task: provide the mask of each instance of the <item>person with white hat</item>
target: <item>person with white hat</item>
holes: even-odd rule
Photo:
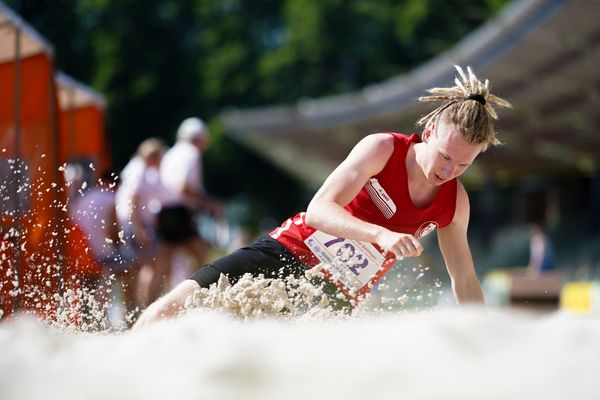
[[[203,204],[204,196],[202,162],[202,154],[208,147],[208,131],[205,125],[201,119],[195,117],[191,117],[184,120],[180,125],[177,132],[177,141],[173,147],[165,154],[161,167],[161,179],[166,187],[170,189],[177,194],[179,201],[192,209],[198,209]]]
[[[192,255],[197,266],[204,264],[208,250],[208,244],[200,237],[197,226],[197,218],[200,213],[220,214],[221,210],[221,204],[206,193],[204,186],[202,162],[202,155],[209,145],[208,129],[201,119],[196,117],[190,117],[181,122],[177,132],[176,143],[164,155],[160,169],[160,177],[163,184],[171,193],[173,199],[161,209],[158,215],[158,233],[162,240],[170,244],[172,249],[182,248]]]

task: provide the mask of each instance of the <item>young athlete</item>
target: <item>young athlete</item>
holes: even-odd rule
[[[351,299],[358,299],[372,287],[397,258],[420,256],[423,248],[418,239],[436,229],[440,248],[449,274],[456,299],[460,303],[470,302],[484,303],[483,293],[476,275],[467,237],[469,214],[469,200],[464,187],[457,179],[489,145],[498,144],[492,122],[497,116],[493,106],[511,107],[509,103],[491,94],[488,81],[480,82],[469,67],[466,74],[457,66],[458,76],[453,87],[429,89],[430,96],[420,97],[419,101],[440,102],[440,106],[417,122],[425,127],[421,136],[384,133],[369,135],[358,143],[343,162],[329,176],[311,201],[306,212],[289,219],[271,233],[252,244],[201,268],[191,277],[149,307],[139,318],[138,327],[153,320],[173,315],[181,310],[186,299],[200,287],[207,287],[218,280],[221,273],[236,281],[245,273],[258,274],[297,274],[322,262],[329,265],[324,274]]]

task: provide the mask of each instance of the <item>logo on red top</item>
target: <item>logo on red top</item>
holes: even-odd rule
[[[429,234],[439,227],[438,223],[437,223],[433,221],[429,221],[422,224],[421,225],[417,230],[414,235],[417,239],[421,238]]]
[[[396,205],[376,178],[372,178],[365,184],[364,188],[371,198],[374,203],[379,209],[387,219],[391,219],[396,212]]]

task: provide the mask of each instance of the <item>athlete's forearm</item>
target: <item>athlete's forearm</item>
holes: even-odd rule
[[[371,242],[376,242],[378,237],[385,228],[359,219],[355,217],[338,204],[334,202],[323,201],[311,202],[307,210],[306,217],[306,223],[310,226],[329,234],[355,240]]]
[[[471,304],[473,303],[484,304],[484,296],[479,282],[476,277],[472,277],[462,281],[454,281],[453,279],[452,285],[456,300],[461,304]]]

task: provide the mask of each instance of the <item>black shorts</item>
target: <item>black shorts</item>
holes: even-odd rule
[[[192,238],[199,237],[195,219],[192,212],[188,208],[183,205],[172,205],[161,208],[157,216],[157,233],[159,238],[168,243],[173,244],[181,244]]]
[[[254,276],[262,274],[267,278],[284,278],[291,275],[298,277],[304,276],[304,273],[308,267],[299,261],[280,243],[276,240],[268,236],[263,236],[252,244],[246,247],[241,248],[226,256],[210,263],[202,267],[190,277],[202,287],[208,288],[212,283],[217,282],[221,273],[227,276],[232,284],[238,281],[244,274],[249,273]]]

